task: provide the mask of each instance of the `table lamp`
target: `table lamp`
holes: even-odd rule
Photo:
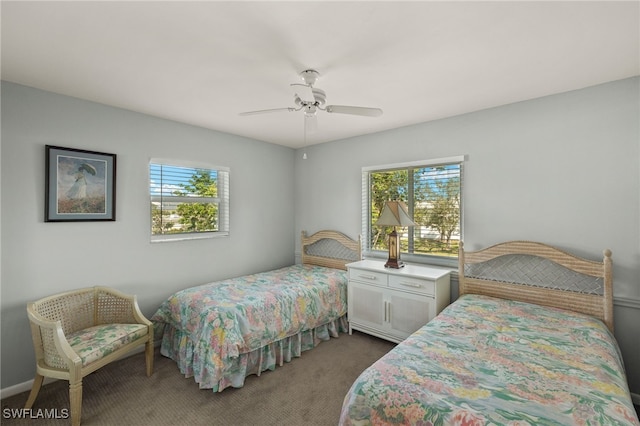
[[[400,261],[400,238],[396,231],[397,226],[405,227],[416,225],[409,216],[406,205],[400,201],[387,201],[384,206],[382,211],[375,225],[378,226],[393,226],[393,230],[389,235],[389,240],[388,244],[389,254],[385,267],[398,269],[404,266],[404,263]]]

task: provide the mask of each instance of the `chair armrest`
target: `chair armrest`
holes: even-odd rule
[[[129,295],[108,287],[95,287],[97,308],[96,313],[96,324],[123,323],[136,323],[151,326],[152,324],[141,312],[138,305],[136,295]]]
[[[72,348],[66,338],[63,331],[61,321],[55,321],[47,320],[35,311],[32,304],[28,304],[27,311],[31,326],[32,336],[36,350],[36,354],[38,361],[42,361],[47,365],[55,368],[70,369],[79,368],[81,364],[81,358]]]

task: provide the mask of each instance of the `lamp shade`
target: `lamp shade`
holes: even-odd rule
[[[400,201],[387,201],[375,225],[378,226],[401,226],[403,227],[416,225],[409,216],[406,205]]]

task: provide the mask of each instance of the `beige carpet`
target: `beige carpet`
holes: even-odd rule
[[[395,344],[355,331],[353,335],[341,334],[339,338],[323,342],[314,349],[272,371],[263,372],[261,376],[248,376],[242,389],[229,388],[219,393],[199,389],[193,378],[184,379],[174,362],[156,353],[154,375],[148,378],[145,374],[143,353],[114,363],[85,378],[83,382],[82,425],[337,425],[343,399],[354,380],[362,371],[391,349]],[[61,409],[69,407],[67,382],[58,381],[42,387],[33,409]],[[67,425],[69,420],[18,420],[5,418],[6,409],[23,408],[28,392],[2,400],[3,416],[2,425]]]

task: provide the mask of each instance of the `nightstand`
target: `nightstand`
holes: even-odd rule
[[[447,270],[415,265],[407,265],[400,269],[384,268],[384,262],[375,260],[363,260],[346,265],[348,270],[348,318],[350,335],[354,329],[395,342],[400,342],[432,319],[445,307],[450,303],[450,274]]]

